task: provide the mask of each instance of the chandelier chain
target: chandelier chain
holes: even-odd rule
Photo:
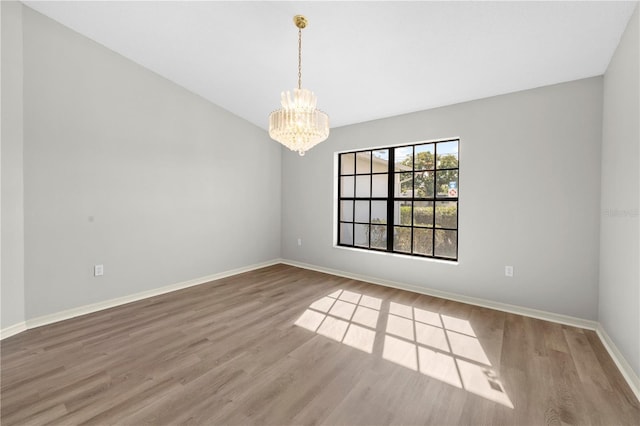
[[[302,35],[302,30],[300,27],[298,31],[299,32],[298,37],[298,89],[301,89],[301,55]]]

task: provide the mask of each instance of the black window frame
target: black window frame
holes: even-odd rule
[[[460,138],[445,139],[348,151],[338,153],[337,176],[338,182],[337,205],[337,246],[372,251],[448,261],[457,263],[459,252],[459,225],[460,149]],[[457,167],[439,167],[438,146],[450,142],[457,142]],[[438,195],[438,172],[450,172],[457,171],[456,196]],[[448,230],[455,232],[455,256],[442,255],[436,251],[436,234],[439,230],[446,235]],[[450,203],[455,202],[455,227],[436,226],[438,203]],[[432,196],[421,197],[416,195],[416,173],[433,173]],[[415,253],[414,236],[416,230],[430,230],[431,236],[431,254]],[[421,147],[426,145],[433,145],[433,166],[416,169],[416,147]],[[414,224],[416,202],[432,203],[430,226],[422,224],[418,225]],[[395,174],[411,173],[412,184],[410,196],[397,196],[396,191],[396,183]],[[411,148],[412,165],[411,170],[401,171],[396,170],[395,150]],[[410,229],[409,251],[397,250],[394,246],[395,228]],[[373,176],[387,174],[387,197],[373,196]],[[411,221],[409,225],[399,223],[403,217],[395,218],[395,203],[409,203],[411,207]],[[386,201],[386,223],[372,222],[372,206],[375,201]],[[386,228],[386,247],[372,247],[371,237],[373,226]],[[374,171],[374,152],[387,150],[388,160],[387,169],[383,171]],[[364,222],[356,220],[356,201],[367,201],[369,205],[369,221]],[[356,225],[368,225],[366,246],[356,244]],[[369,153],[370,160],[368,172],[358,173],[358,154]],[[365,176],[369,177],[368,191],[370,196],[358,196],[357,180]],[[343,196],[343,178],[353,178],[353,196]],[[343,159],[353,154],[353,173],[342,173]],[[342,220],[342,203],[351,201],[351,221]],[[341,241],[343,225],[351,226],[351,244]],[[398,204],[399,209],[404,204]]]

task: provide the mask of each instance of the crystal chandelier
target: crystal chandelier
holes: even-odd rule
[[[289,91],[281,92],[281,102],[282,108],[271,113],[269,117],[269,133],[270,137],[284,145],[293,151],[297,151],[301,156],[315,145],[327,139],[329,135],[329,116],[316,108],[317,99],[313,92],[307,89],[302,89],[301,82],[301,63],[302,29],[306,27],[308,22],[304,16],[296,15],[293,20],[298,30],[298,86],[293,92],[293,97]]]

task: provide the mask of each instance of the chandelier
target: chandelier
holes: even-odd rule
[[[327,139],[329,135],[329,119],[327,114],[316,108],[317,99],[313,92],[307,89],[303,89],[301,85],[301,71],[302,29],[306,27],[308,22],[305,16],[297,15],[293,19],[298,31],[298,87],[293,90],[293,97],[289,91],[281,92],[281,102],[282,108],[271,113],[269,117],[269,133],[270,137],[284,145],[293,151],[297,151],[301,156],[315,145]]]

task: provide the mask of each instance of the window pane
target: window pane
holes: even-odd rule
[[[414,228],[414,233],[413,252],[417,254],[428,255],[432,255],[433,247],[433,229],[418,228]]]
[[[387,149],[381,150],[373,151],[373,172],[388,172],[388,164],[389,150]]]
[[[394,225],[411,225],[412,206],[410,201],[395,201],[394,204]]]
[[[341,174],[354,174],[354,164],[355,166],[354,158],[355,158],[353,153],[349,153],[351,154],[341,154],[340,158],[341,168]]]
[[[382,224],[387,223],[387,201],[371,201],[371,223],[378,223]]]
[[[341,201],[340,204],[340,221],[346,221],[350,222],[353,221],[353,212],[354,214],[353,207],[353,201],[349,200],[345,201]]]
[[[356,173],[359,174],[371,173],[371,151],[367,151],[365,152],[360,152],[356,154]]]
[[[437,168],[458,168],[458,144],[457,140],[452,142],[437,143]]]
[[[387,227],[384,225],[371,225],[371,248],[387,249]]]
[[[369,223],[369,201],[357,200],[355,203],[355,222],[364,222]]]
[[[422,198],[433,198],[434,194],[434,172],[423,171],[425,172],[416,172],[414,177],[415,179],[415,197]]]
[[[357,246],[362,246],[367,247],[369,246],[368,239],[369,229],[369,225],[355,224],[355,237],[354,244]]]
[[[339,154],[339,218],[339,245],[384,251],[390,251],[411,255],[436,257],[457,260],[459,172],[458,168],[459,140],[448,140],[441,142],[424,142],[402,146],[368,149]]]
[[[402,252],[411,252],[411,228],[401,227],[394,227],[394,250]]]
[[[457,231],[441,230],[435,230],[435,255],[438,256],[456,258],[457,245],[456,241],[457,235]]]
[[[382,174],[378,175],[372,175],[372,197],[387,197],[388,191],[388,174]]]
[[[436,217],[435,219],[436,223],[436,227],[441,228],[457,228],[457,202],[436,202]]]
[[[366,175],[362,176],[356,176],[356,197],[363,197],[370,198],[370,183],[371,175]]]
[[[341,223],[340,234],[340,244],[354,245],[353,244],[353,224],[351,223]]]
[[[347,177],[343,177],[342,176],[340,185],[341,187],[341,197],[354,197],[354,178],[353,176],[349,176]]]
[[[395,173],[395,197],[411,197],[413,192],[413,173]]]
[[[438,197],[456,197],[459,195],[458,190],[458,170],[448,170],[446,171],[440,171],[436,172],[436,189]]]
[[[419,145],[415,146],[415,170],[433,170],[435,165],[434,156],[434,143]]]
[[[433,202],[420,201],[416,201],[414,204],[413,214],[414,219],[413,226],[424,226],[433,227]]]
[[[404,147],[396,148],[394,153],[395,157],[395,171],[399,172],[404,171],[409,171],[413,170],[413,147],[409,146],[410,147]]]

